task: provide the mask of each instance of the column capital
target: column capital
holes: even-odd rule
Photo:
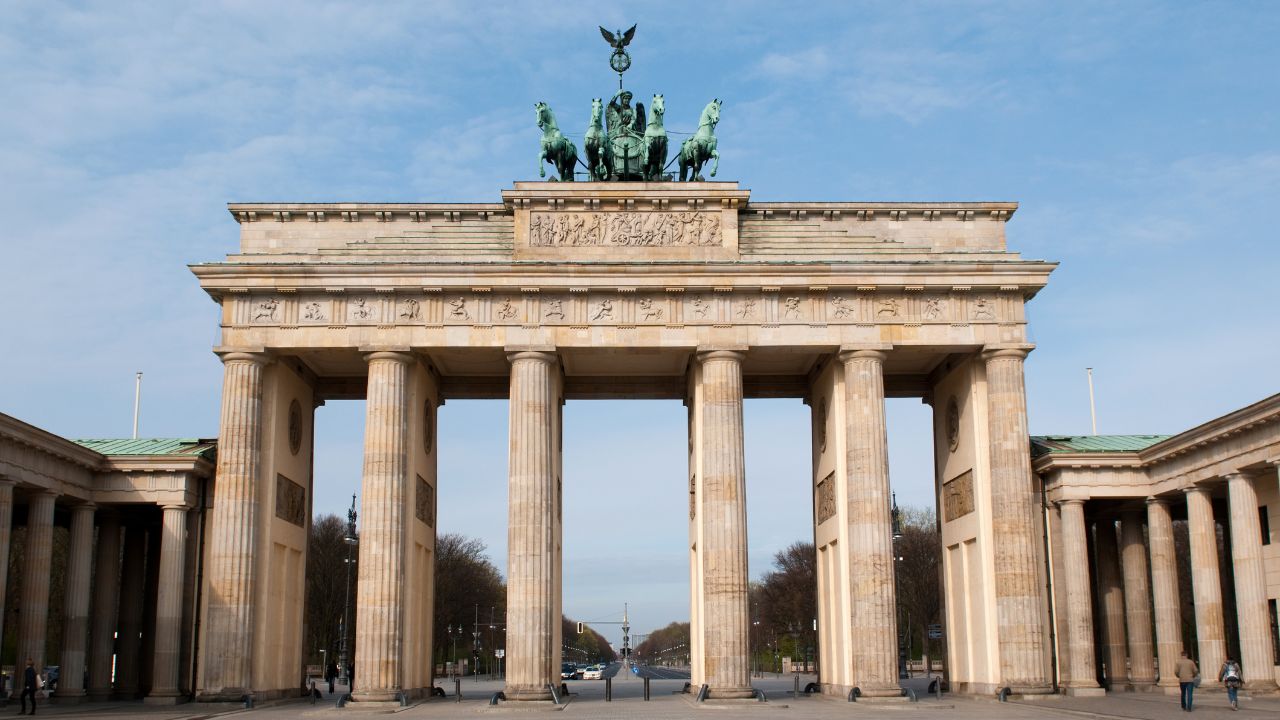
[[[368,363],[385,360],[398,362],[404,364],[409,364],[415,361],[415,356],[405,348],[362,348],[363,358]]]
[[[84,511],[95,512],[98,506],[95,502],[90,501],[87,501],[71,506],[72,512],[86,512]]]
[[[1074,506],[1083,506],[1087,499],[1077,498],[1067,498],[1055,501],[1055,504],[1060,507],[1071,505]]]
[[[184,502],[166,502],[159,505],[162,510],[177,510],[188,511],[192,509],[190,505]]]
[[[1199,494],[1206,494],[1209,492],[1209,488],[1202,483],[1194,483],[1181,489],[1186,495]]]
[[[848,363],[855,360],[869,359],[878,361],[882,364],[887,359],[888,351],[892,348],[891,344],[875,347],[842,346],[837,354],[837,358],[843,363]]]
[[[1164,506],[1168,506],[1170,502],[1169,498],[1158,496],[1148,496],[1145,500],[1145,504],[1148,506],[1157,505]]]
[[[232,362],[244,362],[265,365],[270,363],[273,359],[271,354],[260,348],[254,349],[215,348],[214,352],[221,360],[225,364]]]
[[[1243,481],[1248,482],[1250,479],[1249,475],[1242,471],[1236,469],[1236,471],[1225,473],[1221,476],[1223,480],[1227,481],[1229,483]]]
[[[535,349],[531,348],[521,349],[517,349],[507,348],[507,359],[509,363],[513,364],[518,361],[527,360],[542,362],[548,365],[554,366],[558,363],[559,357],[554,348],[548,349]]]
[[[1033,344],[1020,344],[1018,345],[988,345],[984,347],[980,354],[983,360],[987,362],[993,360],[1006,358],[1024,360],[1035,347]]]
[[[747,346],[725,346],[721,347],[711,346],[699,347],[696,352],[696,358],[701,363],[717,360],[732,360],[741,363],[745,358]]]

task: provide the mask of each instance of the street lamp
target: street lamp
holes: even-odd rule
[[[344,610],[341,630],[342,634],[340,652],[341,675],[347,679],[349,688],[353,683],[349,673],[350,661],[348,639],[350,635],[351,575],[355,560],[352,553],[358,542],[356,529],[357,514],[356,507],[356,494],[353,493],[351,507],[348,512],[346,530],[344,538],[347,547],[346,570],[346,585],[344,601]]]

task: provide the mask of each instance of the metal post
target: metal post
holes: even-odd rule
[[[460,676],[456,672],[455,668],[454,686],[455,684],[455,702],[461,702],[462,698],[461,685],[461,680]]]
[[[132,439],[138,439],[138,434],[139,413],[140,405],[140,386],[143,373],[137,371],[135,381],[135,397],[133,419]]]
[[[347,531],[344,540],[347,546],[346,575],[346,586],[344,600],[344,608],[340,654],[341,673],[347,678],[349,693],[353,687],[353,679],[349,671],[350,661],[348,639],[350,635],[350,627],[349,623],[351,591],[351,574],[353,562],[352,551],[357,542],[356,529],[357,514],[356,509],[356,493],[352,495],[352,505],[348,513]]]
[[[1091,419],[1092,434],[1097,436],[1096,415],[1096,411],[1094,395],[1093,379],[1092,372],[1093,368],[1086,368],[1087,372],[1089,392]]]
[[[605,678],[605,702],[611,702],[611,684],[612,678]]]
[[[646,674],[643,679],[644,691],[644,700],[649,702],[650,698],[650,677]]]

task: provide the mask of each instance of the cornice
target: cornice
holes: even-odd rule
[[[1137,453],[1143,467],[1149,466],[1168,461],[1209,445],[1240,434],[1263,424],[1280,422],[1280,393],[1253,404],[1214,419],[1169,438]]]
[[[104,455],[47,431],[29,424],[0,412],[0,437],[32,448],[96,472],[102,468],[106,460]]]

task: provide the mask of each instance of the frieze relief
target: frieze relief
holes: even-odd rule
[[[529,219],[529,243],[530,247],[595,246],[626,247],[718,247],[722,245],[721,215],[717,212],[531,212]]]
[[[404,294],[400,293],[317,295],[247,297],[237,301],[234,324],[271,326],[304,325],[391,325],[438,327],[444,325],[606,326],[761,325],[768,327],[809,324],[951,324],[1022,323],[1021,298],[1006,294],[893,292],[884,290],[789,288],[716,288],[647,290],[586,288],[565,288],[524,293],[468,289]]]
[[[303,487],[282,474],[277,474],[275,505],[275,513],[276,517],[299,527],[305,527],[307,514],[306,499],[306,492]]]
[[[835,485],[834,473],[827,476],[817,484],[815,495],[816,503],[815,513],[818,525],[834,516],[836,512]]]

